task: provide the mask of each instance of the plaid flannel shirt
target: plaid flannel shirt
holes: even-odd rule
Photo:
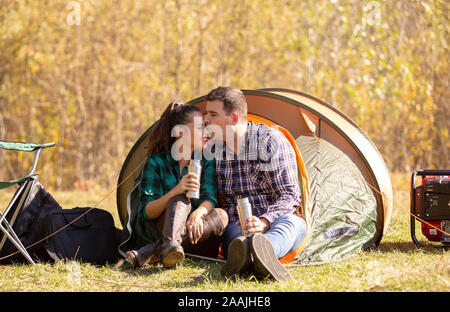
[[[145,214],[145,208],[148,203],[161,197],[175,187],[179,182],[183,176],[187,174],[187,167],[184,167],[180,175],[179,162],[174,160],[169,152],[163,151],[156,154],[149,155],[142,171],[142,180],[139,186],[139,195],[140,199],[139,216],[147,220],[152,220]],[[215,169],[213,160],[207,160],[203,159],[201,162],[202,167],[200,193],[200,199],[190,199],[193,212],[199,205],[205,201],[210,201],[213,207],[216,207],[218,202],[217,197],[217,191]]]
[[[298,170],[295,152],[289,142],[282,133],[263,124],[256,124],[248,122],[248,135],[237,156],[225,147],[222,157],[216,157],[216,164],[217,186],[223,198],[223,207],[228,214],[230,223],[238,219],[237,207],[237,199],[247,197],[252,206],[253,215],[266,218],[271,224],[282,215],[295,212],[301,204],[301,193],[298,178]]]

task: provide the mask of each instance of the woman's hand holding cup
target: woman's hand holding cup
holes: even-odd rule
[[[193,192],[197,191],[200,187],[200,185],[198,177],[193,173],[186,173],[188,174],[184,175],[176,187],[177,190],[177,194],[181,194],[185,192],[186,191],[193,191]]]

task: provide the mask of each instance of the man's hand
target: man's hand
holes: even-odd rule
[[[203,234],[203,232],[204,226],[202,217],[200,215],[192,213],[189,217],[186,223],[186,227],[188,231],[189,241],[190,239],[191,244],[196,244]]]
[[[193,244],[197,244],[203,234],[204,228],[203,218],[208,214],[208,208],[207,208],[201,205],[208,205],[212,208],[211,204],[208,202],[206,203],[202,203],[196,210],[191,213],[186,223],[186,227],[188,232],[189,239],[192,245]]]
[[[263,218],[257,218],[256,216],[252,216],[247,219],[246,224],[244,228],[245,233],[248,235],[260,232],[264,233],[268,231],[270,227],[270,223],[267,219]]]

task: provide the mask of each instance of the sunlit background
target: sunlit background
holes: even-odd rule
[[[39,168],[41,182],[48,187],[60,189],[87,188],[94,186],[110,187],[116,184],[121,166],[129,150],[142,133],[156,120],[164,107],[173,99],[188,101],[204,94],[219,85],[229,85],[244,89],[278,87],[302,91],[331,104],[355,121],[369,136],[380,151],[391,172],[406,172],[427,168],[448,169],[449,133],[449,12],[450,2],[443,0],[403,0],[399,1],[331,0],[264,1],[248,0],[147,1],[131,0],[104,1],[0,0],[0,140],[39,142],[56,142],[57,146],[42,153]],[[33,155],[0,152],[0,176],[5,180],[26,174],[31,164]]]

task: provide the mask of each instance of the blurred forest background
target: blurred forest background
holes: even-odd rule
[[[277,87],[293,89],[310,94],[336,107],[356,122],[372,139],[380,151],[390,171],[406,172],[426,168],[449,169],[449,135],[449,1],[445,0],[295,0],[227,0],[167,0],[64,1],[56,0],[0,0],[0,140],[39,142],[57,142],[56,147],[43,151],[39,164],[40,180],[45,186],[60,189],[81,188],[93,185],[108,187],[115,185],[123,162],[132,145],[158,117],[164,107],[173,99],[191,100],[220,85],[229,85],[244,89]],[[31,165],[32,156],[27,153],[0,152],[0,179],[5,180],[25,175]]]

